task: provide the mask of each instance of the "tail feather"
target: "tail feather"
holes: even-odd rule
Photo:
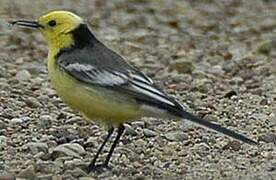
[[[211,122],[197,117],[190,113],[185,111],[182,111],[182,116],[183,118],[188,120],[197,124],[208,128],[221,133],[228,136],[241,141],[248,144],[253,145],[258,145],[258,142],[254,141],[255,140],[250,139],[243,135],[235,132],[222,126]]]

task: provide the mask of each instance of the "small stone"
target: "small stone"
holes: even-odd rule
[[[143,121],[134,121],[136,122],[132,122],[131,124],[133,127],[137,127],[144,128],[145,126],[145,122]]]
[[[137,145],[137,147],[143,147],[148,143],[146,141],[142,139],[139,139],[137,140],[135,145]]]
[[[77,178],[87,176],[87,173],[80,168],[75,168],[71,173],[73,176]]]
[[[3,146],[5,146],[7,142],[8,138],[5,136],[0,136],[0,147]]]
[[[225,72],[222,68],[221,66],[217,65],[213,66],[207,71],[210,73],[215,75],[222,76]]]
[[[95,178],[89,177],[80,177],[79,180],[97,180]]]
[[[136,132],[134,128],[127,124],[123,125],[125,126],[125,133],[126,135],[137,136],[138,133]]]
[[[25,145],[27,149],[28,149],[30,150],[32,154],[36,154],[40,152],[42,152],[47,153],[48,151],[48,145],[45,143],[35,142],[31,142],[29,143],[28,143]]]
[[[175,71],[179,72],[177,73],[186,74],[191,74],[194,69],[194,67],[191,61],[184,59],[180,59],[182,60],[178,60],[173,62],[169,65],[169,70],[170,72]]]
[[[222,70],[228,73],[236,69],[237,69],[237,64],[233,61],[225,61],[222,66]]]
[[[36,179],[37,180],[53,180],[53,175],[49,174],[44,175],[36,176],[35,180]]]
[[[165,138],[170,141],[182,142],[188,139],[189,138],[187,134],[181,131],[172,131],[174,132],[170,132],[166,134],[165,133]]]
[[[35,174],[35,169],[33,165],[28,166],[25,170],[24,168],[18,175],[18,177],[22,178],[31,179],[35,178],[36,172]]]
[[[263,99],[258,103],[261,105],[268,105],[269,103],[268,99]]]
[[[90,147],[96,147],[97,146],[96,139],[95,137],[89,137],[84,144],[84,146],[85,148]]]
[[[35,164],[35,168],[37,172],[40,172],[42,174],[46,174],[50,173],[54,171],[60,171],[60,170],[63,165],[63,163],[60,163],[55,161],[49,160],[50,161],[46,160],[40,160],[38,159]]]
[[[37,99],[32,97],[28,97],[25,101],[25,103],[26,103],[28,107],[34,108],[41,107],[42,106],[40,102],[39,103]]]
[[[0,122],[0,129],[5,129],[7,127],[6,123],[4,123],[1,119]]]
[[[239,151],[241,147],[241,143],[238,141],[229,141],[228,144],[226,144],[223,148],[223,150],[231,149],[235,151]]]
[[[63,180],[64,178],[60,175],[54,175],[52,179],[53,180]]]
[[[150,137],[148,138],[152,137],[155,137],[158,133],[155,132],[155,131],[148,129],[143,129],[143,135],[144,133],[145,137]]]
[[[258,138],[260,139],[258,140],[263,141],[267,143],[272,143],[276,144],[276,134],[270,133],[263,135]]]
[[[36,154],[33,156],[35,159],[40,159],[45,156],[45,153],[44,152],[40,152]]]
[[[18,71],[15,77],[17,80],[22,81],[26,81],[30,79],[31,77],[31,73],[30,75],[29,71],[25,70],[22,70]]]
[[[233,96],[237,96],[237,92],[233,90],[229,91],[223,96],[226,98],[232,99],[230,98]]]
[[[59,157],[70,156],[78,158],[81,158],[81,155],[84,155],[86,153],[83,147],[80,145],[76,143],[68,143],[60,145],[53,149],[52,155],[52,159],[53,158],[55,159]]]
[[[3,90],[8,90],[10,87],[8,83],[6,82],[1,82],[0,80],[0,89]]]
[[[263,42],[262,45],[261,43],[257,49],[257,52],[267,55],[269,55],[271,51],[272,47],[272,42],[270,41],[265,41],[267,42]]]
[[[32,78],[31,82],[36,85],[39,85],[43,83],[44,79],[39,77],[37,77],[33,79]]]
[[[65,168],[68,169],[73,169],[79,165],[81,162],[82,164],[82,160],[80,159],[74,159],[72,160],[65,160],[64,165]]]
[[[10,120],[10,123],[13,124],[22,124],[23,122],[24,121],[20,118],[14,118]]]
[[[0,180],[16,180],[16,177],[12,174],[6,173],[2,173],[4,174],[0,174]]]
[[[41,115],[40,118],[39,124],[41,128],[49,128],[50,127],[53,120],[53,118],[49,115]]]

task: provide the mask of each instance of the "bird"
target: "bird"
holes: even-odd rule
[[[12,25],[36,29],[42,33],[48,45],[48,60],[47,65],[51,83],[54,88],[61,99],[73,109],[77,111],[84,116],[87,121],[96,123],[103,126],[107,129],[107,135],[91,162],[87,167],[89,172],[101,168],[107,168],[114,150],[124,132],[125,128],[124,124],[138,120],[143,117],[173,118],[176,119],[187,120],[196,124],[231,137],[235,139],[251,145],[259,145],[257,142],[241,134],[210,121],[198,117],[192,113],[188,112],[179,102],[169,95],[159,87],[145,74],[136,67],[127,62],[121,55],[106,46],[95,36],[90,27],[84,19],[72,12],[64,10],[56,10],[45,13],[36,20],[18,20],[8,21]],[[97,162],[99,155],[115,130],[117,130],[117,134],[113,143],[105,159],[101,164]]]

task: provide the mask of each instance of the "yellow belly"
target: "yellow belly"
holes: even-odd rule
[[[55,67],[53,60],[48,60],[48,68],[51,81],[53,86],[62,100],[66,103],[72,108],[78,111],[90,120],[99,123],[106,125],[110,125],[117,126],[121,123],[128,122],[136,119],[140,117],[140,110],[139,106],[135,101],[135,100],[125,96],[117,92],[96,86],[84,84],[84,83],[77,82],[74,78],[62,71],[57,67]]]

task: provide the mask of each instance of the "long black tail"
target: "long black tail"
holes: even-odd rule
[[[225,135],[229,136],[233,138],[241,141],[245,143],[247,143],[251,145],[258,145],[258,142],[255,141],[248,138],[241,134],[235,132],[222,126],[211,122],[197,117],[190,113],[185,111],[182,111],[182,116],[183,118],[195,123],[199,125],[203,126],[221,133]]]

